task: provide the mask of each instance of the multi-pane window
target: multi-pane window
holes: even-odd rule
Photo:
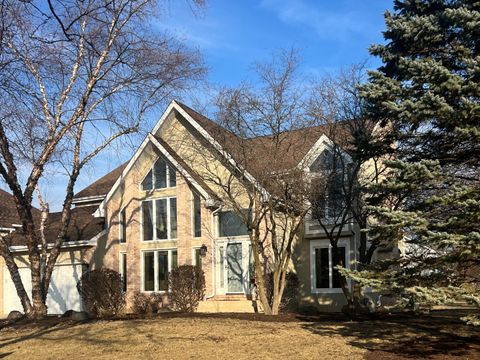
[[[120,257],[119,272],[121,276],[122,280],[122,288],[125,293],[127,290],[127,254],[125,253],[120,253]]]
[[[143,291],[168,291],[168,276],[170,271],[178,266],[177,255],[177,250],[157,250],[153,251],[147,251],[143,252]]]
[[[349,168],[344,159],[338,154],[328,150],[324,150],[311,166],[309,170],[313,173],[321,174],[321,180],[319,184],[326,184],[321,186],[312,200],[312,219],[336,219],[343,215],[345,203],[344,179],[348,176]]]
[[[338,265],[342,267],[346,267],[346,247],[338,247],[338,261],[335,261],[332,252],[332,246],[326,246],[324,247],[314,247],[314,272],[315,276],[314,283],[316,289],[332,289],[341,288],[341,276],[339,272],[335,267]]]
[[[201,237],[201,199],[199,195],[194,192],[193,193],[193,229],[194,237]]]
[[[219,237],[226,237],[241,236],[248,235],[248,229],[245,223],[241,217],[233,211],[223,211],[219,213]],[[249,212],[245,209],[245,213]]]
[[[126,214],[126,210],[125,208],[121,210],[119,216],[119,220],[120,232],[119,231],[120,238],[120,242],[125,244],[127,236],[126,233],[127,223]]]
[[[142,201],[143,241],[175,239],[177,238],[177,205],[175,196],[170,198],[163,198],[161,199]]]
[[[148,173],[142,182],[142,190],[146,191],[156,189],[161,189],[169,187],[176,187],[176,172],[172,165],[168,161],[161,156],[155,163],[152,169]]]

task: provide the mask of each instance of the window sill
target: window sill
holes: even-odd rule
[[[175,239],[164,239],[148,240],[141,240],[141,243],[159,243],[172,242],[176,242],[177,240],[177,238],[173,238]]]
[[[248,239],[249,241],[249,235],[241,235],[237,236],[233,236],[219,237],[217,239],[221,241],[236,240],[244,240]]]
[[[340,288],[313,288],[315,289],[311,289],[311,293],[314,294],[339,294],[343,293],[342,289]]]
[[[145,193],[152,193],[152,194],[158,191],[160,191],[172,189],[176,189],[177,186],[172,186],[174,187],[155,188],[149,190],[141,189],[139,190]]]

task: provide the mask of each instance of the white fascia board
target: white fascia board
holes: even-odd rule
[[[250,181],[254,186],[258,188],[264,197],[268,197],[269,195],[268,191],[262,187],[250,173],[245,169],[238,165],[231,155],[226,151],[223,148],[209,133],[205,130],[185,111],[174,101],[177,106],[175,108],[198,132],[216,148],[229,162],[232,165],[242,173],[244,174],[248,181]]]
[[[153,135],[149,132],[148,137],[149,139],[155,147],[157,147],[160,152],[176,167],[179,171],[196,189],[199,192],[203,195],[205,199],[208,199],[210,196],[194,179],[168,152]]]
[[[336,145],[329,137],[324,134],[322,134],[312,147],[307,153],[297,166],[298,168],[303,169],[308,169],[322,152],[327,148],[331,149]],[[352,160],[350,156],[346,151],[339,147],[342,155],[344,157],[348,160]]]
[[[102,230],[102,231],[89,240],[67,241],[63,242],[61,246],[62,249],[67,248],[72,248],[90,246],[96,246],[98,241],[102,236],[106,235],[107,231],[106,230]],[[17,245],[15,246],[10,246],[9,249],[13,252],[19,252],[26,251],[28,250],[28,246],[24,245]],[[47,249],[51,249],[53,248],[53,244],[49,243],[47,246]],[[39,246],[38,245],[39,249],[41,248],[40,244]]]
[[[148,134],[143,141],[141,145],[137,150],[134,155],[130,160],[125,168],[103,200],[99,207],[98,213],[103,215],[105,206],[108,201],[113,195],[121,183],[122,179],[124,179],[144,150],[150,142]],[[167,118],[173,109],[179,107],[173,100],[169,105],[164,113],[157,123],[152,132],[156,133]]]
[[[90,196],[77,198],[72,200],[72,204],[76,204],[95,201],[97,200],[100,201],[104,199],[106,195],[96,195],[94,196]]]

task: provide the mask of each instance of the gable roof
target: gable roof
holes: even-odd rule
[[[345,142],[350,138],[348,126],[348,122],[338,122],[334,124],[326,124],[301,128],[280,133],[277,139],[270,135],[244,139],[241,138],[212,120],[194,110],[186,105],[176,101],[179,106],[190,116],[213,138],[241,165],[254,176],[259,174],[259,172],[267,166],[272,172],[280,172],[292,169],[301,163],[320,138],[324,135],[329,139],[336,135]],[[275,152],[274,156],[265,156],[265,154],[271,154]]]
[[[237,165],[241,166],[253,177],[258,176],[263,169],[267,168],[274,172],[279,172],[291,169],[299,165],[318,143],[322,136],[330,138],[333,133],[338,134],[344,140],[350,137],[347,122],[338,122],[333,126],[328,124],[297,129],[280,134],[278,143],[274,144],[272,136],[259,136],[254,138],[242,139],[216,122],[175,99],[168,107],[150,134],[143,142],[131,159],[77,193],[74,198],[76,200],[91,197],[101,197],[107,200],[119,184],[147,144],[154,140],[158,143],[154,145],[162,151],[178,166],[184,170],[184,175],[188,174],[197,187],[201,187],[210,197],[215,198],[215,194],[208,186],[180,157],[165,141],[152,135],[156,133],[172,110],[178,110],[183,117],[188,117],[200,127],[198,130],[205,136],[210,137],[220,146],[226,155],[231,157]],[[274,157],[276,163],[272,163],[272,157],[265,156],[273,151],[277,152]]]
[[[77,199],[92,197],[105,196],[110,190],[129,162],[126,162],[100,178],[77,193],[75,194],[74,199],[79,200]]]
[[[15,203],[14,196],[6,191],[1,189],[0,190],[0,228],[13,228],[13,225],[18,225],[21,223],[17,213],[17,209]],[[40,216],[40,211],[36,208],[32,206],[32,212],[34,217]]]
[[[71,210],[71,218],[64,241],[67,242],[72,242],[87,241],[99,235],[104,229],[104,218],[95,217],[92,215],[98,206],[86,206],[84,207],[76,207]],[[48,243],[54,243],[62,225],[61,220],[62,212],[53,212],[49,214],[45,227],[45,236]],[[9,246],[23,246],[27,244],[25,238],[22,234],[21,229],[19,229],[6,237],[7,242]],[[39,220],[36,220],[37,225]]]

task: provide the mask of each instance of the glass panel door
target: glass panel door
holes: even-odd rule
[[[228,244],[226,249],[227,275],[227,291],[230,293],[243,293],[243,277],[242,254],[242,243],[237,243],[235,244]]]

